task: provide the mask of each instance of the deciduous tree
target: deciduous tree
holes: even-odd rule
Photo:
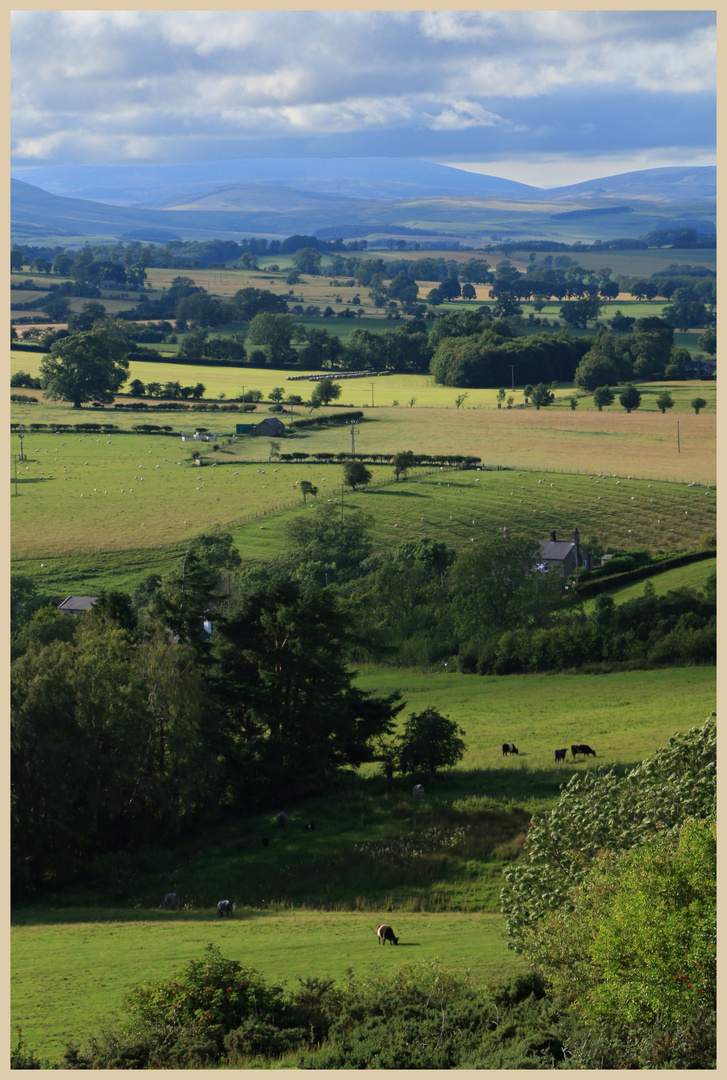
[[[90,331],[73,334],[55,342],[51,347],[50,355],[42,359],[39,368],[42,386],[51,398],[70,401],[75,409],[87,402],[110,403],[128,377],[127,345],[119,333],[106,325]]]

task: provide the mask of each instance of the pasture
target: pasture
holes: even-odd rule
[[[341,502],[342,465],[268,461],[269,439],[220,440],[219,448],[169,435],[29,432],[23,441],[26,460],[18,465],[17,497],[12,495],[12,556],[14,569],[30,570],[53,592],[91,591],[115,581],[117,587],[131,588],[150,572],[163,572],[187,539],[218,527],[231,530],[244,560],[280,555],[285,545],[283,526],[292,514],[309,514],[313,505]],[[667,551],[696,546],[717,527],[715,488],[634,478],[627,473],[536,471],[534,462],[529,470],[417,470],[409,479],[396,482],[390,465],[373,465],[371,486],[355,492],[344,490],[344,508],[356,506],[371,514],[373,543],[378,549],[411,537],[441,536],[456,550],[505,527],[542,539],[554,528],[566,537],[577,524],[582,536],[595,535],[607,546]],[[567,464],[567,442],[577,441],[579,414],[560,414],[570,422],[564,430],[543,412],[448,411],[458,430],[443,445],[501,459],[510,433],[512,450],[529,442],[534,456]],[[357,448],[368,452],[394,452],[405,447],[432,453],[439,449],[433,429],[420,422],[439,410],[377,410],[357,432]],[[281,441],[281,450],[311,453],[350,449],[349,429],[334,428]],[[630,443],[629,461],[637,461],[640,448],[631,431],[621,446],[611,431],[599,460],[616,465],[617,450]],[[592,413],[586,418],[606,432],[609,420],[637,420],[642,429],[668,419],[659,415],[618,417]],[[573,448],[571,460],[587,466],[586,445],[593,445],[592,466],[598,469],[597,441],[584,425],[578,455]],[[306,478],[319,488],[316,499],[303,504],[297,485]],[[202,467],[192,465],[192,450],[202,453]],[[693,424],[712,423],[715,417],[698,416]],[[511,416],[522,423],[503,424]],[[206,415],[207,426],[218,418]]]
[[[14,926],[11,936],[12,1036],[15,1043],[17,1025],[22,1027],[24,1042],[52,1060],[59,1059],[68,1041],[79,1042],[120,1018],[123,998],[134,984],[171,977],[192,958],[202,955],[208,942],[218,945],[223,955],[262,972],[267,981],[296,989],[298,978],[340,979],[350,967],[361,977],[378,972],[392,972],[403,966],[436,961],[461,973],[468,969],[480,982],[491,983],[526,969],[526,963],[506,948],[501,917],[487,913],[443,914],[410,913],[393,922],[401,939],[398,947],[378,945],[374,932],[378,915],[306,912],[276,913],[238,908],[232,920],[219,920],[214,911],[155,914],[110,910],[73,913],[67,923],[62,913],[52,913],[52,921],[42,923],[42,912],[37,922]]]
[[[718,561],[714,558],[669,569],[610,593],[616,603],[620,604],[643,595],[646,580],[650,581],[656,595],[662,595],[671,590],[676,590],[681,588],[704,589],[710,576],[716,572]],[[587,612],[595,605],[595,599],[584,601],[584,607]]]
[[[502,872],[520,848],[529,813],[552,806],[560,786],[574,773],[635,765],[665,743],[675,729],[683,731],[698,723],[715,707],[714,669],[698,667],[592,676],[564,675],[487,678],[364,667],[356,682],[384,694],[400,687],[410,712],[432,705],[466,728],[467,755],[459,768],[442,772],[422,801],[411,798],[411,778],[397,778],[391,795],[372,766],[355,786],[341,789],[334,805],[324,797],[291,807],[287,830],[276,830],[273,813],[230,823],[223,834],[200,836],[175,853],[160,850],[98,866],[98,880],[85,894],[17,911],[11,931],[12,1024],[22,1026],[25,1043],[51,1058],[59,1056],[66,1040],[80,1040],[118,1017],[122,999],[133,983],[170,976],[212,941],[227,955],[262,971],[268,979],[295,986],[299,977],[342,978],[350,966],[361,976],[416,962],[439,960],[444,968],[469,969],[479,981],[490,984],[524,969],[523,962],[506,949],[502,919],[497,913]],[[554,766],[552,750],[576,740],[590,742],[598,758]],[[379,947],[372,930],[384,918],[401,938],[400,947]],[[180,891],[184,907],[180,912],[158,912],[158,897],[171,886]],[[222,896],[238,903],[233,920],[219,920],[214,905]],[[502,759],[501,742],[514,740],[520,756]],[[314,818],[316,831],[307,833],[301,825]]]

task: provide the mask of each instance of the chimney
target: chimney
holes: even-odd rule
[[[556,532],[555,530],[551,530],[550,535],[550,540],[553,542],[557,541],[556,540]]]

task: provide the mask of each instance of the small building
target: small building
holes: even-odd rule
[[[236,435],[245,435],[250,434],[254,425],[251,423],[236,423]]]
[[[254,436],[271,436],[276,437],[285,435],[285,425],[276,417],[270,417],[263,420],[257,424],[251,425],[250,434]]]
[[[96,602],[98,597],[84,596],[70,596],[58,604],[58,610],[71,616],[75,616],[90,611]]]
[[[540,540],[541,558],[537,568],[546,571],[558,571],[565,577],[575,576],[577,568],[590,569],[591,563],[590,554],[580,545],[578,530],[574,529],[570,540],[558,540],[555,530],[551,531],[549,540]]]

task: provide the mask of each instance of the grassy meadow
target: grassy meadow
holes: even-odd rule
[[[334,803],[323,797],[292,808],[287,830],[276,830],[272,815],[230,822],[223,832],[189,841],[180,852],[153,851],[134,860],[115,860],[99,871],[97,888],[15,912],[11,934],[12,1024],[21,1025],[26,1043],[51,1058],[59,1056],[67,1040],[81,1040],[118,1016],[124,994],[137,982],[170,976],[211,941],[229,955],[292,987],[299,977],[342,978],[350,966],[360,975],[436,959],[446,968],[471,971],[482,983],[492,983],[524,969],[523,961],[507,950],[498,903],[502,872],[520,849],[530,812],[552,806],[562,783],[588,769],[627,768],[646,758],[674,732],[698,724],[714,707],[714,669],[701,667],[597,675],[562,675],[489,678],[371,668],[361,669],[357,681],[364,689],[402,690],[409,712],[433,705],[466,729],[467,755],[459,768],[443,772],[422,801],[412,798],[410,780],[398,778],[390,794],[370,767],[359,782],[340,791]],[[574,740],[590,742],[598,758],[555,766],[551,751]],[[384,917],[401,937],[400,948],[378,949],[372,930]],[[170,887],[179,890],[184,908],[178,912],[158,912],[158,897]],[[215,914],[216,900],[224,896],[237,904],[234,919],[222,921]],[[519,757],[501,758],[501,741],[516,741]],[[301,828],[308,819],[316,821],[313,833]]]
[[[469,970],[484,983],[498,982],[504,975],[526,970],[524,961],[507,950],[500,916],[485,913],[449,914],[410,913],[395,924],[401,939],[399,947],[379,947],[374,934],[377,918],[374,914],[297,912],[275,913],[238,909],[233,920],[219,920],[214,912],[170,913],[148,922],[126,912],[85,912],[88,921],[60,922],[13,930],[11,971],[13,1043],[20,1025],[25,1043],[52,1060],[59,1060],[67,1041],[79,1042],[120,1018],[124,995],[137,983],[171,977],[192,958],[202,956],[210,941],[219,946],[223,955],[240,959],[246,965],[262,971],[268,981],[295,989],[298,978],[341,979],[350,967],[360,976],[394,971],[403,966],[434,961],[461,972]]]
[[[285,544],[283,526],[291,514],[308,514],[315,505],[341,502],[342,465],[267,461],[268,440],[246,437],[219,443],[219,449],[171,435],[50,433],[33,431],[24,437],[25,461],[18,465],[17,496],[12,495],[12,556],[14,568],[40,573],[46,585],[58,592],[88,591],[114,580],[128,588],[151,572],[163,572],[186,539],[219,526],[231,530],[244,560],[280,554]],[[374,546],[383,547],[409,537],[442,536],[456,549],[507,527],[537,538],[555,529],[565,536],[577,525],[582,535],[594,535],[609,546],[667,551],[694,546],[716,529],[716,496],[714,487],[678,482],[638,479],[622,471],[590,473],[536,470],[534,462],[529,470],[417,470],[410,478],[396,482],[390,465],[373,465],[369,488],[343,492],[344,508],[358,506],[371,515]],[[589,415],[590,425],[577,425],[587,417],[563,412],[561,427],[545,413],[428,411],[430,428],[423,423],[424,410],[405,411],[403,425],[396,411],[378,410],[357,430],[357,450],[392,452],[404,448],[438,450],[430,422],[440,419],[440,440],[448,418],[458,425],[458,438],[443,442],[487,457],[496,444],[501,458],[507,433],[531,444],[535,455],[557,461],[556,446],[571,441],[581,449],[572,453],[580,468],[588,464],[587,446],[591,444],[591,467],[638,459],[642,469],[648,454],[623,421],[640,421],[644,446],[654,447],[645,433],[667,417]],[[350,449],[349,429],[335,428],[282,441],[281,448],[309,453]],[[608,452],[599,455],[593,427],[614,427],[621,420],[622,443],[613,430],[607,436]],[[318,487],[318,496],[304,504],[295,485],[306,478]],[[191,461],[192,450],[200,449],[203,464],[196,468]],[[714,416],[698,416],[692,425],[713,424]],[[702,468],[710,475],[706,454]]]

